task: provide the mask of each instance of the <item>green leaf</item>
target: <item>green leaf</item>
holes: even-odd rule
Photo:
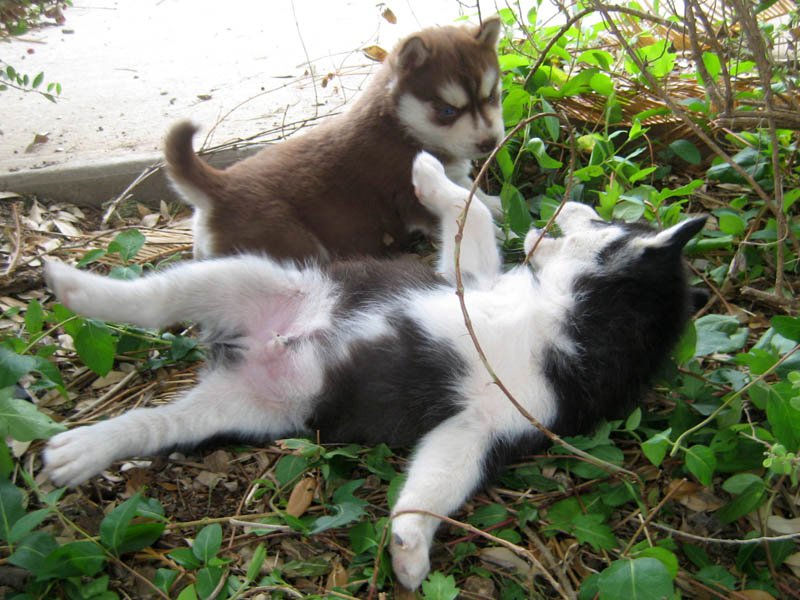
[[[375,524],[370,521],[366,520],[352,526],[348,532],[351,548],[357,555],[368,551],[373,548],[377,548],[379,544],[380,536]]]
[[[460,590],[456,585],[454,577],[450,575],[446,576],[438,571],[433,571],[422,584],[423,600],[453,600],[458,597]]]
[[[731,211],[726,210],[718,213],[718,222],[720,231],[726,234],[734,236],[740,236],[745,232],[747,225],[746,220],[739,215]]]
[[[590,87],[596,92],[604,96],[610,96],[614,91],[614,87],[612,79],[608,75],[598,72],[593,74],[590,80]]]
[[[703,52],[702,57],[703,62],[706,69],[711,78],[714,79],[721,73],[721,63],[719,58],[716,53],[710,52]]]
[[[631,560],[624,559],[616,561],[600,574],[598,585],[600,600],[660,600],[672,598],[674,590],[671,576],[665,565],[658,558],[644,557]]]
[[[751,485],[760,483],[763,488],[764,482],[760,477],[752,473],[739,473],[730,477],[722,484],[722,488],[728,493],[736,495],[740,494]]]
[[[313,526],[309,534],[314,535],[332,528],[341,527],[361,518],[365,514],[363,501],[356,502],[348,501],[333,506],[334,514],[320,517],[314,521]]]
[[[100,535],[101,543],[118,555],[128,552],[138,551],[149,546],[157,540],[163,532],[165,524],[159,520],[155,522],[151,520],[153,516],[146,502],[141,495],[137,494],[118,506],[103,519],[100,526]],[[134,517],[146,517],[146,522],[133,522]],[[161,517],[156,513],[155,518]]]
[[[205,564],[210,560],[215,557],[221,547],[222,537],[222,529],[219,523],[214,523],[204,526],[196,537],[192,546],[192,551],[195,556]]]
[[[649,461],[657,467],[660,465],[667,453],[667,449],[670,445],[669,436],[673,429],[669,429],[656,434],[648,440],[642,441],[642,451]]]
[[[697,579],[714,589],[718,590],[721,588],[727,590],[735,590],[736,578],[722,566],[716,565],[709,565],[699,570],[695,575]]]
[[[179,572],[175,570],[162,568],[157,568],[153,581],[154,585],[166,594],[169,594],[170,589],[179,575]]]
[[[10,539],[13,525],[26,513],[22,503],[24,498],[22,491],[4,477],[0,482],[0,540],[6,541]]]
[[[48,508],[43,508],[25,514],[14,523],[11,529],[8,540],[12,544],[16,543],[24,537],[28,535],[52,513],[52,509]],[[0,490],[0,495],[3,493]]]
[[[678,343],[672,352],[672,356],[677,365],[684,365],[695,356],[697,343],[697,333],[693,322],[689,321]]]
[[[223,574],[223,569],[219,567],[204,567],[197,572],[196,579],[196,590],[199,598],[203,599],[211,597],[219,582]]]
[[[466,521],[470,524],[483,529],[496,525],[508,519],[509,515],[508,509],[503,505],[495,503],[491,503],[480,507],[474,511]]]
[[[555,142],[558,141],[560,134],[560,122],[558,117],[552,116],[545,116],[543,120],[545,128],[551,141]],[[555,109],[553,107],[546,99],[542,98],[541,101],[543,113],[555,113]]]
[[[264,544],[262,543],[256,547],[246,573],[246,577],[245,581],[249,583],[253,582],[259,574],[262,566],[266,558],[266,552]]]
[[[730,502],[716,511],[715,516],[723,523],[730,523],[756,510],[762,504],[766,497],[766,487],[763,481],[759,480],[748,485],[744,490]]]
[[[4,346],[0,345],[0,388],[5,388],[13,385],[22,377],[34,369],[36,365],[36,360],[30,356],[17,354],[17,353]]]
[[[200,568],[203,564],[198,559],[190,548],[179,548],[167,554],[169,557],[182,567],[192,570]]]
[[[702,161],[702,156],[694,143],[684,139],[678,139],[669,144],[669,147],[675,154],[686,162],[693,165],[699,165]]]
[[[55,549],[46,557],[41,567],[39,579],[47,579],[56,578],[63,579],[69,577],[92,576],[98,573],[103,567],[106,557],[102,549],[98,544],[88,541],[81,541],[65,544]]]
[[[34,78],[32,82],[31,87],[34,89],[38,88],[42,83],[44,79],[44,73],[40,71]]]
[[[25,442],[37,439],[47,439],[55,434],[67,429],[63,426],[56,423],[42,413],[29,401],[10,397],[10,389],[0,391],[0,434],[4,437],[9,436],[21,442]]]
[[[108,250],[109,253],[119,253],[121,259],[126,263],[132,260],[145,243],[146,239],[142,233],[135,229],[129,229],[119,233],[109,245]]]
[[[772,318],[771,321],[771,325],[778,334],[796,343],[800,343],[800,317],[793,317],[780,315]]]
[[[695,321],[695,327],[697,334],[697,345],[694,356],[705,356],[715,353],[726,353],[735,352],[743,348],[747,341],[748,331],[746,327],[741,327],[735,316],[710,314],[699,318]]]
[[[605,523],[602,515],[593,513],[588,514],[579,515],[574,518],[572,525],[572,532],[580,543],[589,543],[595,551],[606,550],[611,550],[616,546],[617,541],[610,526]]]
[[[306,471],[309,465],[308,460],[304,457],[293,455],[285,455],[279,459],[275,467],[275,477],[282,488],[290,484]]]
[[[29,301],[25,314],[25,327],[28,332],[33,335],[40,333],[42,331],[44,322],[44,313],[41,305],[35,298]]]
[[[659,560],[667,569],[672,579],[673,579],[677,576],[679,569],[679,562],[677,556],[671,551],[665,548],[657,546],[645,548],[642,550],[635,553],[635,558],[639,558],[650,557]]]
[[[21,568],[24,568],[38,577],[41,574],[45,559],[49,555],[58,547],[58,544],[50,533],[43,531],[37,531],[24,538],[16,547],[15,551],[8,559],[9,563]]]
[[[197,600],[197,595],[194,583],[183,589],[177,598],[177,600]]]
[[[548,156],[546,152],[546,144],[539,138],[532,138],[528,143],[526,147],[535,157],[540,167],[547,169],[554,169],[562,167],[563,163]]]
[[[503,208],[506,215],[509,226],[516,234],[523,237],[529,230],[532,223],[532,219],[523,195],[516,187],[509,183],[504,183],[501,189],[500,195]]]
[[[709,447],[702,445],[695,445],[685,450],[685,464],[687,468],[703,485],[708,486],[712,485],[712,479],[717,463],[715,454]]]
[[[96,261],[107,253],[105,249],[94,249],[89,251],[85,254],[81,260],[76,263],[76,267],[83,267]]]
[[[106,325],[100,322],[87,319],[80,328],[74,338],[75,347],[77,352],[84,364],[97,374],[103,376],[107,374],[113,366],[116,349],[116,339]]]

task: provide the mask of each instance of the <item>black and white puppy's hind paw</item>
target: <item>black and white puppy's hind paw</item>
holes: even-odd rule
[[[429,542],[418,523],[421,518],[417,515],[402,515],[395,518],[392,524],[392,533],[390,547],[393,570],[398,581],[407,589],[414,590],[418,588],[427,576],[430,570],[429,555]]]

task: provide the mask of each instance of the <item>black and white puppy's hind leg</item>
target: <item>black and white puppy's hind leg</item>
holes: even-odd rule
[[[459,220],[462,216],[469,194],[468,190],[454,183],[448,178],[442,165],[436,158],[423,151],[415,159],[412,169],[412,180],[418,200],[440,220],[440,247],[437,270],[451,283],[456,284],[456,271],[455,256],[457,243],[456,238],[459,228]],[[464,225],[459,258],[462,278],[474,287],[486,288],[491,286],[500,272],[501,261],[495,238],[494,227],[491,212],[477,196],[473,196]]]
[[[49,285],[69,308],[86,316],[156,328],[183,320],[200,322],[241,349],[233,363],[217,365],[203,373],[200,383],[173,404],[133,410],[114,418],[57,435],[49,441],[44,454],[46,467],[55,483],[76,486],[117,460],[180,447],[194,446],[218,435],[261,439],[277,437],[302,430],[313,397],[322,385],[322,371],[313,333],[330,325],[330,309],[335,301],[332,285],[317,269],[300,270],[259,258],[246,256],[202,262],[187,263],[132,281],[121,281],[95,275],[58,263],[48,263],[45,273]]]

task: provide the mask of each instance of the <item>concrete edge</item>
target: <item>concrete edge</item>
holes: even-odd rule
[[[162,154],[153,153],[103,160],[90,161],[22,171],[0,175],[0,191],[16,193],[22,195],[33,195],[46,202],[66,202],[81,206],[98,206],[115,199],[137,180],[145,171],[160,164],[164,158]],[[131,199],[156,208],[161,200],[176,200],[177,196],[167,181],[164,169],[160,168],[150,176],[136,184],[129,192]],[[260,150],[264,146],[250,146],[240,149],[226,149],[204,155],[204,159],[215,167],[224,168]]]

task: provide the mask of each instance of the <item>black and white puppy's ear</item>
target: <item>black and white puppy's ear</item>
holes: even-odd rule
[[[673,249],[679,251],[698,233],[702,230],[707,220],[707,216],[701,216],[686,220],[659,233],[648,241],[647,246],[656,249]]]
[[[401,70],[410,71],[421,67],[428,59],[430,55],[430,51],[425,44],[422,38],[418,36],[413,36],[404,41],[398,53],[397,64]]]
[[[501,23],[500,18],[495,16],[484,20],[477,30],[476,35],[476,39],[482,44],[493,48],[496,47],[498,41],[501,28]]]

